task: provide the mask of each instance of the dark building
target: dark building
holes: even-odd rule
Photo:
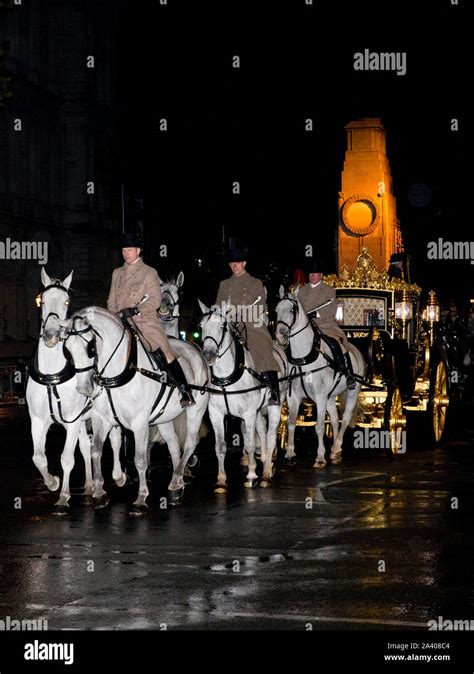
[[[0,59],[1,74],[11,78],[8,85],[13,94],[0,109],[0,150],[2,170],[0,174],[0,242],[48,242],[46,268],[50,276],[64,277],[73,269],[74,307],[91,303],[104,304],[110,280],[110,272],[117,262],[116,242],[120,230],[121,194],[119,167],[117,84],[119,25],[123,3],[116,0],[37,0],[0,9],[4,55]],[[28,351],[38,333],[38,315],[34,300],[40,288],[40,265],[36,259],[0,259],[0,357]]]

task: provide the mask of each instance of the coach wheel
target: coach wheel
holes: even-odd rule
[[[389,435],[389,447],[387,451],[390,457],[399,454],[403,448],[402,435],[406,426],[406,416],[404,410],[400,390],[398,386],[394,386],[388,393],[385,405],[385,409],[384,430],[388,431]]]
[[[431,389],[430,404],[429,408],[431,419],[433,438],[436,444],[440,443],[445,430],[447,410],[449,405],[448,382],[447,371],[445,362],[440,360],[437,364],[433,374]]]

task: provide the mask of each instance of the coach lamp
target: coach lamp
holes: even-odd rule
[[[407,290],[402,290],[400,295],[395,304],[395,318],[400,322],[402,330],[402,338],[408,341],[408,324],[413,318],[413,303],[409,293]]]
[[[434,332],[435,324],[439,323],[441,314],[439,302],[435,292],[431,290],[428,295],[427,303],[422,316],[423,320],[428,324],[429,337],[430,345],[434,344],[433,343],[434,337]]]

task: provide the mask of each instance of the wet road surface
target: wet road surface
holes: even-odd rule
[[[213,494],[216,466],[210,436],[197,449],[202,462],[193,484],[186,488],[183,506],[163,508],[170,472],[165,449],[154,448],[149,514],[143,518],[131,518],[127,512],[137,490],[132,485],[120,490],[106,477],[113,503],[107,510],[97,511],[81,502],[82,459],[77,451],[70,516],[58,519],[52,513],[55,496],[46,489],[31,460],[31,443],[27,421],[0,428],[1,494],[1,613],[22,619],[47,618],[49,629],[280,629],[381,630],[426,629],[427,620],[438,618],[474,619],[473,553],[474,543],[474,433],[463,420],[464,414],[443,446],[435,450],[416,448],[390,462],[383,451],[346,451],[342,465],[313,470],[312,441],[307,431],[301,432],[298,464],[289,467],[280,462],[271,489],[245,490],[238,455],[229,457],[228,495]],[[54,429],[48,437],[49,457],[56,474],[63,430]]]

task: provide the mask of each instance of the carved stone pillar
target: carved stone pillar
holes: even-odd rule
[[[364,118],[350,123],[345,127],[347,134],[347,146],[338,201],[339,218],[338,231],[338,274],[344,264],[352,268],[364,245],[369,251],[378,269],[387,268],[391,254],[402,249],[402,245],[399,224],[396,214],[396,200],[392,191],[392,177],[386,150],[386,134],[381,120],[377,118]]]

